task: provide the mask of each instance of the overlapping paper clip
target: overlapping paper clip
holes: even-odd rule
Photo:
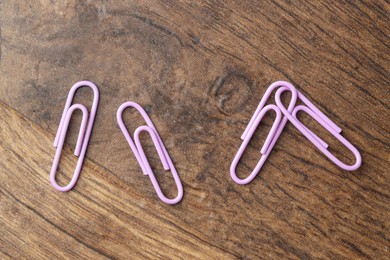
[[[347,140],[340,134],[342,130],[315,106],[300,92],[289,82],[282,81],[278,81],[270,85],[260,102],[255,112],[241,137],[243,141],[230,167],[230,173],[232,178],[236,183],[244,185],[250,183],[257,175],[263,166],[288,121],[289,121],[308,139],[324,154],[333,162],[338,166],[345,170],[352,171],[360,167],[362,160],[359,151]],[[247,146],[264,115],[272,109],[276,114],[274,122],[263,146],[260,151],[262,155],[260,159],[255,167],[248,177],[241,179],[236,175],[236,168]],[[355,163],[352,165],[348,165],[340,160],[328,150],[328,144],[309,129],[301,122],[297,118],[298,111],[304,111],[312,117],[352,152],[355,157]],[[290,91],[292,97],[289,105],[286,109],[281,100],[281,94],[286,91]],[[275,99],[276,105],[272,104],[266,105],[267,101],[272,93],[276,88]],[[305,105],[296,105],[298,99]]]

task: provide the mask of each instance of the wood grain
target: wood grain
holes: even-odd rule
[[[130,190],[117,178],[100,167],[88,161],[83,166],[83,180],[78,181],[78,189],[68,193],[57,192],[48,184],[47,171],[51,166],[53,154],[51,150],[52,136],[17,114],[8,107],[1,105],[0,109],[1,121],[10,123],[2,125],[1,134],[1,151],[2,157],[1,170],[2,194],[1,198],[2,232],[2,253],[16,258],[31,255],[38,257],[55,257],[59,256],[93,258],[97,257],[108,258],[132,255],[147,257],[198,257],[202,256],[225,257],[231,254],[202,240],[191,231],[178,225],[179,220],[175,215],[182,210],[181,206],[173,207],[158,206],[154,207],[140,194],[135,194]],[[72,152],[67,148],[62,161],[62,171],[73,171]],[[163,245],[164,251],[159,250]],[[25,145],[28,138],[28,146]]]
[[[387,1],[121,1],[38,1],[32,2],[4,0],[0,2],[0,130],[1,221],[0,258],[76,258],[129,258],[266,258],[389,259],[390,192],[390,148],[389,5]],[[362,152],[363,166],[355,172],[345,172],[331,163],[289,123],[261,172],[248,186],[237,186],[229,176],[230,164],[240,144],[240,137],[268,85],[279,79],[290,81],[344,130],[342,134]],[[101,92],[101,100],[84,167],[79,181],[74,190],[65,194],[54,191],[47,180],[55,150],[52,143],[69,89],[73,83],[84,79],[95,81]],[[165,205],[158,200],[149,179],[143,175],[116,122],[115,113],[120,104],[129,100],[136,101],[145,108],[158,129],[182,179],[185,193],[182,203],[173,207]],[[245,176],[259,160],[259,150],[273,119],[267,116],[247,150],[238,169],[240,176]],[[71,152],[76,140],[78,116],[72,124],[59,171],[60,184],[68,181],[76,160]],[[351,153],[304,114],[300,118],[329,143],[331,151],[348,162],[353,160]],[[150,141],[146,140],[146,149],[164,191],[175,195],[174,182],[169,174],[164,173]],[[128,110],[124,118],[131,132],[143,122],[139,116]],[[75,101],[90,105],[91,92],[80,90]]]

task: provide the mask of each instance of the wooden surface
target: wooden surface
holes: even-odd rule
[[[26,1],[2,0],[0,7],[0,258],[170,258],[192,259],[263,258],[390,259],[390,173],[390,132],[389,21],[390,5],[384,1],[157,1]],[[291,82],[343,129],[343,135],[360,150],[363,160],[361,168],[353,173],[341,170],[329,161],[289,123],[263,169],[253,182],[245,186],[236,185],[229,176],[230,164],[241,142],[239,138],[269,84],[279,79]],[[101,100],[84,167],[75,189],[67,193],[56,192],[49,183],[49,173],[55,151],[52,144],[68,92],[72,84],[83,79],[94,81],[101,91]],[[116,122],[115,113],[120,104],[130,99],[145,107],[156,126],[180,174],[185,194],[181,203],[174,206],[165,205],[157,197],[148,177],[143,175]],[[259,159],[259,150],[272,121],[272,116],[267,116],[250,145],[238,169],[240,177],[246,176]],[[73,120],[58,175],[59,183],[66,184],[77,162],[72,152],[80,114]],[[302,114],[301,119],[329,143],[332,151],[345,161],[353,162],[352,154],[308,117]],[[146,140],[146,149],[164,191],[171,196],[176,193],[171,175],[164,173],[150,140]],[[124,117],[132,132],[142,122],[140,116],[128,111]],[[75,101],[90,105],[91,93],[81,89]]]

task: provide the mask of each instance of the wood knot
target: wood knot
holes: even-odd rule
[[[250,98],[253,93],[252,88],[253,83],[249,78],[242,74],[234,72],[232,72],[218,78],[214,83],[212,87],[211,91],[214,96],[215,101],[219,111],[226,115],[230,115],[241,111]]]

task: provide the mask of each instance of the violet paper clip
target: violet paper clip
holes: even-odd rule
[[[168,204],[175,204],[181,201],[183,194],[183,189],[181,181],[178,174],[168,153],[155,127],[147,114],[143,108],[138,104],[134,102],[126,102],[120,106],[117,112],[117,120],[120,127],[141,168],[144,174],[144,175],[148,175],[154,187],[159,198],[164,202]],[[152,170],[141,144],[139,134],[144,131],[148,132],[151,137],[160,158],[161,162],[163,166],[166,171],[171,170],[174,179],[177,187],[178,193],[175,199],[171,199],[167,198],[163,193],[158,182],[157,181]],[[123,121],[122,115],[124,110],[129,107],[132,107],[139,111],[142,116],[146,122],[146,126],[140,126],[135,130],[134,137],[134,142],[132,139]]]
[[[245,130],[241,137],[243,142],[234,158],[230,168],[230,174],[233,180],[238,184],[244,185],[250,183],[258,174],[266,161],[288,120],[285,115],[281,119],[281,111],[276,105],[266,105],[267,101],[274,90],[278,88],[288,89],[292,92],[292,97],[288,109],[288,111],[292,112],[294,108],[297,98],[297,91],[293,85],[284,81],[279,81],[270,85],[266,91]],[[236,174],[236,168],[242,155],[244,152],[246,147],[253,135],[261,120],[265,113],[270,110],[274,110],[276,114],[276,118],[264,144],[261,149],[260,152],[262,156],[250,175],[244,179],[240,179]]]
[[[362,161],[361,156],[356,148],[340,134],[341,129],[315,106],[300,92],[290,83],[285,81],[277,81],[270,85],[260,102],[241,138],[243,142],[232,163],[230,170],[230,175],[235,182],[242,185],[250,183],[254,179],[261,169],[267,159],[284,128],[288,120],[292,122],[300,131],[334,163],[343,169],[351,171],[360,167]],[[276,112],[276,118],[264,144],[260,151],[262,155],[258,163],[250,175],[244,179],[240,179],[236,174],[236,167],[247,145],[265,113],[272,109]],[[297,118],[297,112],[305,111],[330,132],[334,136],[339,140],[354,154],[356,161],[354,165],[348,165],[342,162],[327,150],[328,144],[300,122]],[[286,91],[291,91],[291,100],[287,110],[281,100],[281,94]],[[265,105],[274,89],[277,89],[275,96],[276,105]],[[302,101],[307,106],[301,105],[295,106],[298,99]],[[282,119],[280,119],[280,113],[284,113]]]
[[[296,106],[292,112],[287,110],[284,106],[281,100],[281,96],[284,91],[290,90],[281,88],[276,92],[275,96],[275,100],[277,105],[288,120],[292,122],[295,127],[308,139],[324,154],[334,163],[341,168],[348,171],[352,171],[357,169],[361,166],[362,160],[361,156],[358,150],[347,140],[340,134],[342,129],[333,122],[316,107],[301,93],[297,90],[298,98],[306,105],[300,105]],[[304,125],[297,119],[297,114],[299,111],[303,111],[309,114],[313,118],[335,137],[353,153],[355,157],[355,163],[352,165],[348,165],[341,161],[326,148],[328,148],[328,144],[316,135]]]
[[[79,177],[84,160],[88,145],[94,122],[97,110],[99,98],[99,91],[95,84],[89,81],[80,81],[73,85],[69,93],[54,142],[54,147],[57,147],[50,175],[50,181],[53,187],[62,192],[68,191],[74,187]],[[74,153],[79,158],[72,178],[68,185],[64,186],[59,186],[55,179],[56,173],[65,139],[70,120],[74,111],[78,109],[82,111],[82,120]],[[90,115],[88,117],[88,110],[83,104],[75,104],[71,105],[74,96],[77,89],[82,87],[88,87],[92,89],[94,94],[94,97]]]

